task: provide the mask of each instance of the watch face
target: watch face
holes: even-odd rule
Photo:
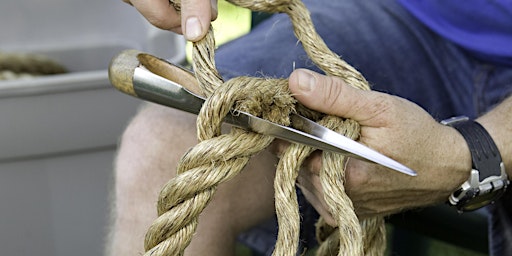
[[[459,212],[470,211],[476,210],[494,202],[503,195],[510,183],[506,174],[503,164],[500,164],[501,170],[501,176],[491,176],[486,178],[482,181],[479,181],[479,172],[474,169],[471,173],[470,179],[467,181],[456,191],[449,197],[449,203],[457,208]]]
[[[462,208],[462,210],[467,211],[472,211],[478,209],[487,205],[491,203],[503,193],[503,190],[496,190],[498,191],[493,191],[489,193],[483,194],[481,194],[468,200]]]

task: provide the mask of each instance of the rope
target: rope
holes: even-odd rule
[[[353,139],[358,139],[360,126],[355,121],[313,112],[296,103],[287,88],[288,83],[287,79],[278,79],[239,77],[224,82],[215,67],[214,56],[215,44],[211,27],[205,38],[193,44],[193,67],[204,95],[209,96],[199,114],[197,123],[199,143],[185,154],[180,161],[177,168],[177,176],[169,181],[161,191],[158,201],[158,217],[153,223],[146,234],[145,243],[146,255],[181,255],[190,242],[198,224],[198,217],[211,199],[219,184],[232,178],[239,174],[252,156],[267,147],[273,141],[271,137],[234,128],[227,134],[221,134],[220,129],[222,120],[231,108],[247,112],[279,124],[290,125],[289,114],[296,112],[316,120],[323,125]],[[320,244],[317,255],[382,255],[385,247],[385,230],[383,218],[377,218],[359,222],[350,199],[344,191],[344,168],[348,159],[344,156],[324,151],[320,176],[325,193],[325,200],[336,221],[336,228],[329,227],[321,218],[317,224],[317,234]],[[362,75],[329,49],[314,28],[309,12],[300,0],[230,0],[231,3],[256,11],[286,13],[291,19],[295,34],[314,63],[330,76],[337,76],[358,89],[369,90],[369,85]],[[279,228],[277,240],[273,255],[296,255],[299,244],[300,218],[295,190],[295,184],[301,164],[314,149],[303,145],[293,144],[284,153],[278,164],[274,183],[275,193],[275,205]],[[171,2],[179,12],[180,1]]]
[[[0,52],[0,80],[9,80],[27,78],[32,78],[37,76],[59,74],[67,72],[65,68],[54,61],[44,56],[36,54],[18,53],[4,53]]]

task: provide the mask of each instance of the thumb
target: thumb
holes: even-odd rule
[[[217,1],[215,0],[208,1],[202,0],[189,0],[187,1],[182,1],[181,7],[182,23],[183,30],[185,38],[190,41],[196,42],[202,39],[207,33],[211,23],[210,22],[211,20],[215,20],[217,16]]]
[[[382,104],[387,95],[377,92],[360,90],[344,83],[342,79],[335,77],[327,76],[305,69],[297,69],[290,75],[289,82],[289,88],[296,99],[308,108],[324,113],[352,119],[361,123],[375,117],[385,109]]]

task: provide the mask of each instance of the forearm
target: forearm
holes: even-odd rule
[[[504,101],[491,111],[477,119],[478,122],[484,126],[491,136],[495,142],[499,150],[508,175],[510,180],[512,176],[512,96],[504,100]]]

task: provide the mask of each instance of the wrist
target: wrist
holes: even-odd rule
[[[455,117],[441,122],[441,123],[455,128],[462,136],[466,142],[471,156],[471,170],[469,179],[450,195],[449,200],[449,204],[456,207],[459,212],[476,210],[496,201],[504,192],[509,184],[500,153],[493,139],[487,131],[480,123],[471,120],[466,117]]]
[[[472,167],[472,163],[470,150],[463,136],[455,129],[451,127],[443,125],[444,133],[443,131],[444,136],[441,137],[442,143],[446,149],[446,150],[442,152],[442,156],[439,156],[441,166],[443,171],[442,175],[445,177],[447,183],[446,186],[447,195],[450,195],[454,191],[469,178]]]

